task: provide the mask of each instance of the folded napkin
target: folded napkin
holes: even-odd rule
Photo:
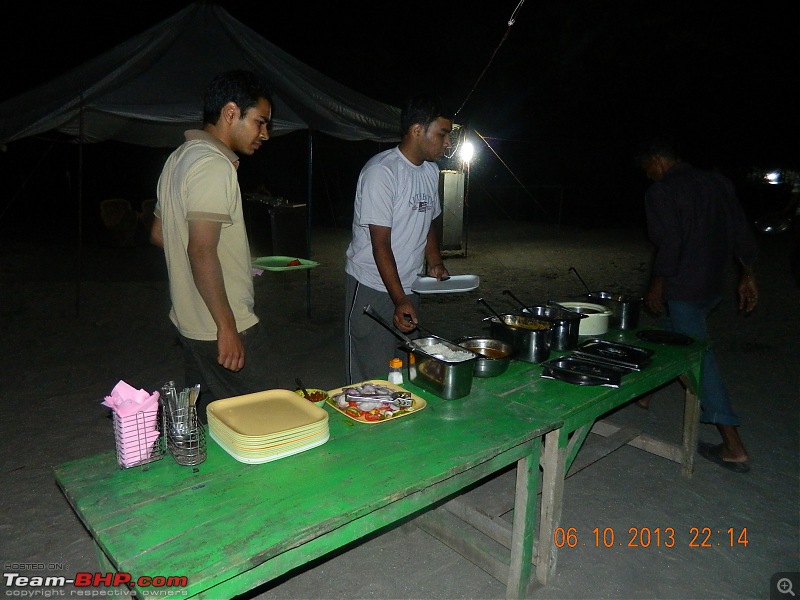
[[[148,429],[141,432],[135,432],[121,433],[117,439],[117,454],[118,462],[124,467],[129,467],[148,461],[156,450],[155,444],[159,441],[160,431],[157,429]]]
[[[112,390],[110,395],[106,397],[102,404],[114,410],[118,416],[125,417],[139,412],[156,411],[158,407],[158,402],[160,394],[157,390],[151,394],[143,389],[137,390],[125,382],[120,380]]]

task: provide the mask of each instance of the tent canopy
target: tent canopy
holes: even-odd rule
[[[265,77],[273,90],[273,111],[272,136],[304,129],[319,131],[344,140],[368,140],[390,142],[399,140],[399,109],[367,97],[338,83],[292,57],[234,18],[220,6],[208,1],[194,3],[152,28],[53,80],[0,104],[0,144],[55,130],[73,137],[85,143],[112,140],[152,147],[175,147],[182,143],[184,131],[202,125],[202,99],[206,84],[219,72],[241,68],[252,70]]]

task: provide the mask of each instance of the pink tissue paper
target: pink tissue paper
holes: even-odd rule
[[[124,467],[130,467],[148,460],[159,437],[160,433],[158,426],[158,402],[160,394],[157,390],[151,394],[144,390],[134,388],[124,381],[120,381],[102,403],[113,410],[115,414],[114,423],[118,462]]]

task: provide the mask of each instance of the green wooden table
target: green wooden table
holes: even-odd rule
[[[186,575],[188,596],[227,597],[244,592],[375,531],[414,516],[428,530],[506,584],[508,597],[522,597],[535,563],[538,580],[544,584],[555,571],[557,553],[552,536],[560,521],[564,482],[589,432],[601,433],[618,445],[627,443],[681,463],[683,475],[691,476],[698,432],[699,400],[696,393],[705,342],[684,346],[653,345],[637,339],[632,332],[614,332],[602,337],[656,350],[651,364],[640,372],[625,375],[619,388],[573,385],[540,377],[541,366],[515,361],[501,377],[474,380],[469,396],[447,402],[410,384],[405,387],[426,399],[428,406],[415,415],[380,424],[359,424],[330,409],[330,440],[318,448],[262,465],[245,465],[234,460],[209,439],[207,460],[197,468],[180,467],[169,456],[144,468],[119,469],[113,451],[75,461],[55,468],[57,482],[93,537],[103,566],[133,576]],[[677,446],[614,427],[598,419],[637,397],[678,378],[687,387],[682,445]],[[509,529],[459,503],[459,492],[515,463],[517,470],[513,523]],[[451,522],[441,519],[442,507],[509,549],[506,556],[483,548],[479,539],[455,536]],[[542,467],[540,510],[537,502]]]
[[[700,407],[698,394],[702,357],[708,342],[697,341],[687,346],[654,344],[640,340],[633,331],[610,330],[602,339],[634,345],[654,350],[652,362],[641,371],[624,375],[620,387],[581,386],[540,377],[542,366],[513,361],[506,373],[499,377],[474,380],[469,398],[470,402],[482,402],[493,398],[496,406],[502,406],[501,400],[513,401],[529,408],[544,421],[562,422],[562,426],[546,434],[542,456],[542,496],[539,519],[538,546],[534,553],[537,579],[545,585],[556,570],[557,549],[553,542],[553,534],[560,523],[565,479],[569,473],[585,466],[626,443],[681,464],[682,474],[688,477],[692,475],[698,436]],[[674,380],[680,380],[685,389],[682,443],[678,445],[666,442],[627,428],[620,428],[600,419],[607,413]],[[509,535],[497,517],[514,507],[499,507],[491,514],[483,514],[456,498],[444,506],[452,513],[501,544],[508,545]],[[590,432],[608,437],[603,450],[578,464],[578,453]],[[438,525],[422,520],[420,526],[458,550],[460,544],[452,533],[454,525]],[[552,359],[569,353],[552,353]],[[481,566],[491,573],[491,563]]]
[[[187,596],[222,598],[242,593],[380,529],[415,516],[452,497],[466,487],[516,463],[517,487],[511,549],[504,559],[508,598],[523,597],[532,569],[542,436],[562,425],[559,419],[512,399],[502,403],[489,393],[448,402],[420,390],[413,390],[429,402],[424,411],[376,425],[357,423],[330,408],[330,439],[321,446],[276,461],[254,465],[237,462],[209,438],[206,461],[197,467],[178,466],[170,456],[145,466],[121,470],[112,451],[57,466],[54,474],[67,499],[92,535],[103,568],[138,577],[185,576]],[[145,596],[151,588],[139,586],[136,591]]]

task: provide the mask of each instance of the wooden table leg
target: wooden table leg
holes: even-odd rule
[[[689,376],[681,376],[680,380],[683,384],[685,388],[685,402],[684,411],[683,434],[681,453],[682,476],[692,478],[694,467],[694,461],[699,434],[700,401],[696,391],[700,384],[694,384]],[[699,382],[699,374],[695,380]]]
[[[557,549],[553,543],[553,533],[560,523],[565,479],[565,466],[567,449],[559,445],[561,429],[546,434],[544,442],[541,511],[539,527],[539,534],[538,555],[536,559],[536,567],[537,579],[541,584],[546,585],[550,577],[555,571],[557,556]]]
[[[511,543],[511,554],[506,587],[506,599],[523,598],[530,579],[533,549],[537,518],[536,511],[539,477],[538,470],[541,447],[541,437],[534,440],[531,454],[517,462],[513,524]]]

